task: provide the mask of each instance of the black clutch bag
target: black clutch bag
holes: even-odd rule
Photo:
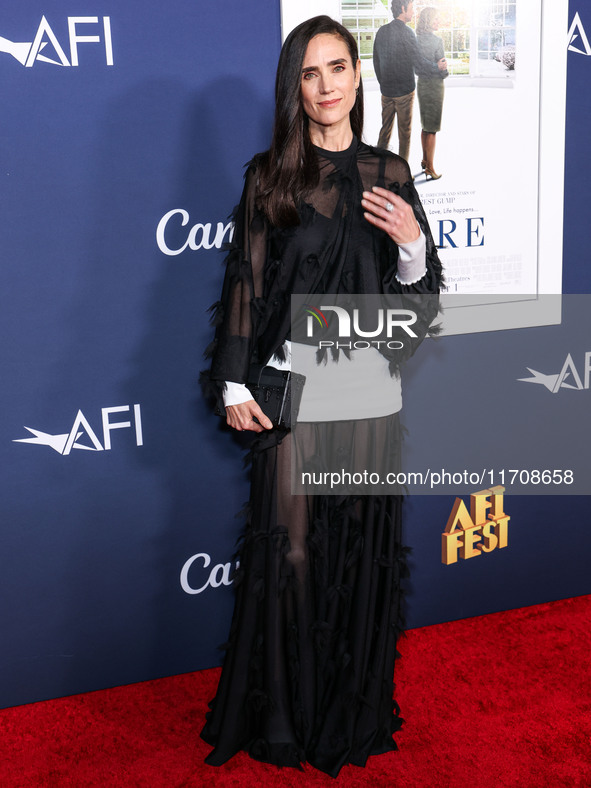
[[[251,365],[246,385],[253,395],[254,399],[275,427],[290,428],[297,420],[301,399],[306,378],[300,374],[261,365]]]
[[[262,365],[251,365],[246,385],[251,392],[254,399],[275,427],[289,428],[296,423],[306,377],[302,375],[288,371],[279,370],[273,367]],[[220,398],[215,408],[216,414],[225,417],[226,413]]]

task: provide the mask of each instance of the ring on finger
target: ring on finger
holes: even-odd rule
[[[385,209],[388,213],[390,213],[394,210],[394,206],[390,201],[386,202]]]

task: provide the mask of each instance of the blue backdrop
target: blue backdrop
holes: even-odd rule
[[[260,0],[197,5],[189,0],[114,3],[103,0],[20,0],[0,22],[0,68],[2,98],[0,224],[4,286],[0,292],[1,362],[0,454],[2,471],[0,571],[3,585],[0,616],[4,644],[0,685],[1,707],[213,666],[220,661],[216,646],[226,639],[232,602],[231,557],[241,523],[235,516],[247,497],[246,477],[239,460],[241,439],[226,432],[202,402],[197,383],[202,350],[212,337],[205,310],[218,296],[222,274],[221,246],[231,209],[239,197],[244,162],[269,144],[274,74],[280,43],[279,3]],[[512,498],[505,507],[511,518],[509,547],[446,567],[440,559],[440,539],[454,499],[448,496],[409,500],[406,528],[413,552],[407,616],[410,627],[590,592],[583,560],[588,547],[586,498]],[[585,212],[591,186],[580,163],[589,127],[589,58],[569,53],[564,291],[590,292],[591,276],[584,256],[590,237]]]

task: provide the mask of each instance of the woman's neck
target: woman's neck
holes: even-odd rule
[[[309,132],[311,141],[316,147],[331,151],[343,151],[349,148],[353,139],[353,133],[350,124],[341,128],[334,128],[331,126],[323,126],[310,124]]]

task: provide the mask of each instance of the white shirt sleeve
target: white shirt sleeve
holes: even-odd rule
[[[401,284],[408,285],[412,284],[420,280],[426,273],[426,242],[424,234],[421,229],[419,237],[415,241],[404,244],[398,244],[399,251],[398,268],[396,278]]]

